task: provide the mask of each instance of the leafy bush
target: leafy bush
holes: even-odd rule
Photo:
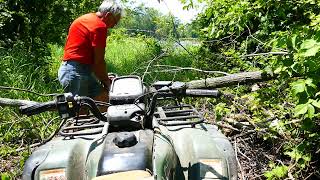
[[[283,165],[279,164],[270,167],[270,171],[265,173],[266,177],[270,179],[276,178],[281,179],[290,175],[298,179],[308,176],[308,170],[315,166],[319,168],[319,162],[312,165],[309,162],[317,162],[319,157],[318,153],[320,136],[319,131],[319,90],[319,80],[320,68],[319,64],[320,36],[320,9],[319,2],[307,0],[292,1],[286,0],[281,1],[275,0],[203,0],[199,1],[208,4],[198,18],[198,22],[202,32],[201,36],[204,40],[204,44],[201,50],[202,57],[199,64],[207,69],[211,69],[234,72],[262,69],[269,69],[278,75],[278,79],[270,82],[271,87],[261,89],[256,92],[248,94],[254,98],[250,103],[252,107],[259,107],[249,111],[260,123],[271,114],[278,119],[269,123],[269,133],[265,134],[265,138],[271,140],[285,138],[286,141],[282,147],[282,156],[292,160]],[[192,6],[192,1],[185,0],[186,5]],[[261,112],[267,110],[268,115]],[[287,104],[296,104],[293,107]],[[282,55],[275,56],[277,53]]]

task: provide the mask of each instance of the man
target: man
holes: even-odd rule
[[[107,32],[108,28],[112,28],[120,21],[122,9],[118,4],[113,1],[108,0],[104,0],[96,13],[92,13],[86,14],[78,18],[71,24],[68,35],[64,51],[63,61],[58,72],[58,77],[60,82],[63,87],[65,92],[72,92],[74,95],[87,96],[99,101],[108,101],[108,91],[110,86],[110,82],[107,73],[108,73],[104,59]]]

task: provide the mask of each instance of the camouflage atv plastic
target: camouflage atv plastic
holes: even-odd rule
[[[217,130],[215,126],[204,123],[200,123],[196,125],[182,125],[168,126],[159,124],[155,116],[152,121],[152,128],[129,131],[123,130],[108,132],[109,123],[99,122],[103,127],[102,133],[94,135],[58,137],[43,145],[34,151],[25,164],[23,175],[23,179],[28,180],[44,180],[52,178],[74,180],[89,180],[95,177],[107,175],[112,173],[123,172],[133,170],[145,170],[151,173],[154,179],[175,179],[179,180],[188,179],[196,180],[205,179],[237,179],[237,171],[235,155],[231,144],[225,136]],[[131,145],[129,140],[134,136],[136,143]],[[160,107],[156,113],[162,113]],[[128,106],[119,105],[120,109]],[[90,117],[82,117],[85,119]],[[87,132],[91,130],[83,130]],[[120,144],[124,142],[128,144]]]
[[[206,124],[199,124],[196,128],[184,127],[169,127],[159,126],[155,131],[153,141],[153,152],[150,159],[152,161],[152,171],[155,179],[236,179],[237,174],[235,157],[230,143],[214,126]],[[99,161],[101,157],[105,143],[98,135],[92,137],[69,139],[57,138],[36,150],[26,163],[23,176],[23,179],[40,179],[40,172],[45,170],[56,169],[64,169],[66,178],[71,180],[74,179],[80,180],[91,179],[97,176],[98,172]],[[117,166],[117,164],[111,164],[111,166]],[[149,132],[150,136],[154,133]]]

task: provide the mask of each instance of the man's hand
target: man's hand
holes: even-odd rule
[[[94,58],[93,71],[98,79],[103,83],[104,87],[108,90],[110,89],[110,81],[108,77],[108,74],[106,64],[104,60],[105,48],[99,47],[94,47]]]
[[[110,81],[110,80],[108,77],[107,80],[103,81],[101,81],[105,89],[107,89],[108,93],[110,89],[111,84]]]

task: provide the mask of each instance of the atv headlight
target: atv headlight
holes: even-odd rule
[[[223,161],[220,159],[201,159],[199,160],[200,168],[200,178],[203,179],[221,179],[225,178],[225,175],[223,173]]]
[[[52,169],[48,170],[40,171],[40,178],[38,179],[43,180],[50,180],[55,179],[64,180],[68,179],[66,177],[66,172],[65,168],[60,168],[62,169]]]

